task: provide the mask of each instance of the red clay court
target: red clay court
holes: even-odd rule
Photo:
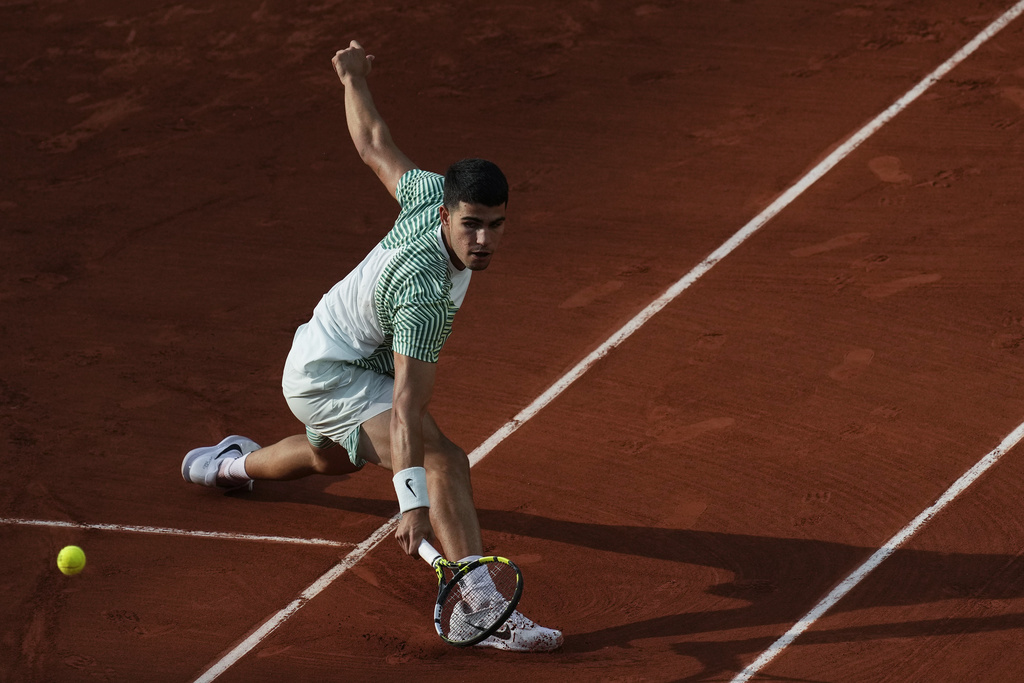
[[[351,681],[500,679],[542,681],[892,681],[1020,680],[1024,631],[1024,456],[1016,443],[1024,416],[1024,194],[1024,19],[1011,0],[801,0],[472,3],[224,2],[151,3],[0,0],[0,452],[4,484],[0,489],[0,681]],[[398,145],[422,168],[438,171],[466,155],[494,159],[512,182],[506,237],[492,267],[475,278],[442,358],[432,411],[450,439],[484,457],[473,472],[486,549],[514,558],[526,572],[523,612],[566,633],[560,652],[529,656],[445,646],[432,630],[433,573],[381,530],[398,510],[388,472],[370,467],[353,477],[259,484],[251,494],[226,496],[181,481],[183,453],[237,433],[267,444],[302,430],[280,396],[280,373],[294,331],[319,299],[388,231],[398,208],[352,149],[331,56],[356,37],[377,57],[370,87]],[[991,464],[784,646],[778,641],[988,455]],[[54,566],[58,549],[74,542],[89,554],[83,574],[65,578]],[[641,325],[635,317],[697,269],[701,271]],[[952,67],[908,101],[908,93],[945,63]],[[758,226],[720,258],[714,254],[762,216]],[[518,417],[555,385],[562,391],[526,417]],[[901,99],[906,105],[880,125],[871,123]],[[740,673],[776,645],[771,661]],[[626,325],[633,334],[603,348]]]

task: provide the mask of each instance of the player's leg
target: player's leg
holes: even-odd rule
[[[182,472],[186,481],[203,485],[231,490],[251,486],[252,480],[291,480],[316,474],[341,475],[356,472],[359,468],[351,462],[345,449],[328,440],[320,447],[312,444],[306,435],[296,435],[264,448],[244,437],[231,436],[215,446],[192,449],[183,461]]]
[[[473,498],[468,457],[464,451],[444,436],[429,413],[423,417],[424,462],[431,505],[430,515],[433,528],[447,556],[458,559],[482,553],[481,533]],[[390,421],[392,411],[386,411],[362,423],[357,454],[364,460],[391,469]]]
[[[295,435],[263,449],[252,443],[252,448],[226,456],[218,470],[216,486],[236,486],[254,480],[291,480],[313,475],[342,475],[357,472],[364,462],[351,457],[347,447],[350,435],[357,434],[361,422],[383,410],[389,409],[393,388],[393,378],[344,363],[322,363],[315,366],[314,375],[296,374],[286,367],[284,385],[286,401],[295,416],[307,426],[305,435]]]
[[[329,475],[341,475],[356,472],[359,468],[352,464],[344,448],[332,443],[323,448],[314,446],[304,434],[289,437],[275,444],[250,453],[245,460],[245,469],[249,478],[259,480],[273,480],[282,481],[296,479],[316,474]]]

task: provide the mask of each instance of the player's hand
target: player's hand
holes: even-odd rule
[[[436,546],[436,542],[429,517],[429,507],[411,509],[403,514],[399,523],[396,533],[396,538],[404,551],[408,554],[414,556],[418,555],[418,550],[421,540],[426,539]]]
[[[349,47],[338,51],[331,61],[337,74],[343,83],[353,77],[365,77],[370,73],[374,56],[365,54],[364,49],[358,41],[352,40]]]

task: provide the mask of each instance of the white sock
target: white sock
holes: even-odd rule
[[[472,610],[478,610],[485,607],[483,595],[493,594],[496,590],[486,564],[476,568],[468,573],[461,581],[465,587],[464,595]],[[459,562],[469,562],[479,559],[481,555],[472,555],[464,558]]]
[[[224,459],[221,463],[218,470],[218,483],[227,484],[244,484],[252,478],[247,474],[245,467],[245,461],[249,454],[246,454],[238,458]]]

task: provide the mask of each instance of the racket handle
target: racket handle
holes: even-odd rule
[[[442,557],[440,553],[425,539],[423,539],[418,548],[418,552],[422,559],[424,559],[428,564],[432,566],[436,560]]]

